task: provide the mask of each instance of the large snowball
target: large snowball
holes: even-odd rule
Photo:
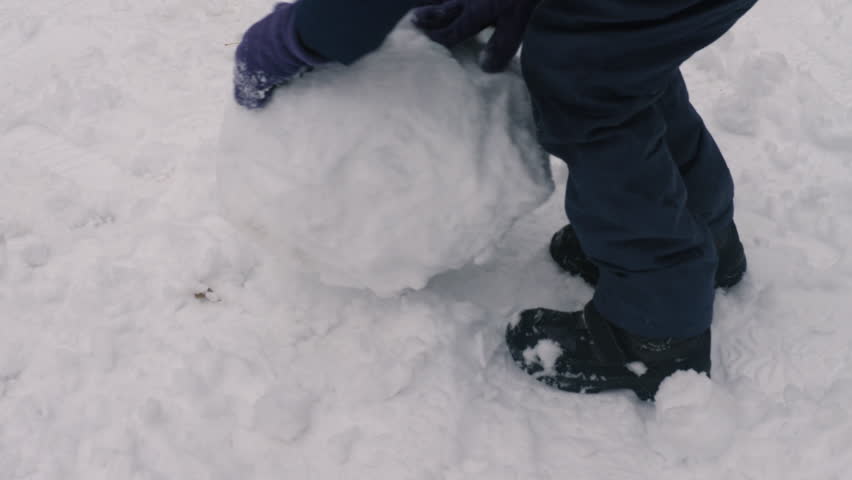
[[[225,117],[218,168],[225,216],[273,248],[294,251],[326,284],[370,289],[383,296],[407,288],[422,288],[433,275],[462,266],[478,258],[504,234],[516,219],[540,205],[553,190],[547,158],[534,140],[528,96],[517,70],[496,76],[482,73],[475,64],[473,51],[455,52],[455,57],[403,22],[380,50],[349,67],[335,65],[317,69],[278,91],[267,108],[252,112],[234,106]]]

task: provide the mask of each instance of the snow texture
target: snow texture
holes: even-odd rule
[[[534,138],[529,99],[518,71],[497,75],[484,74],[475,63],[476,51],[470,46],[452,56],[441,46],[432,42],[404,19],[382,48],[349,68],[338,65],[322,67],[277,92],[271,104],[259,112],[233,107],[226,112],[219,165],[220,191],[226,217],[276,252],[296,252],[306,271],[315,272],[329,285],[369,289],[386,297],[407,289],[420,289],[435,275],[483,258],[518,218],[541,205],[554,190],[547,157]]]
[[[742,284],[716,297],[712,380],[687,372],[669,378],[655,404],[640,403],[633,394],[575,395],[552,391],[520,371],[511,361],[502,339],[506,324],[521,308],[579,309],[593,294],[589,286],[560,272],[546,253],[549,236],[565,223],[560,189],[541,207],[522,217],[496,246],[490,260],[436,276],[421,290],[382,299],[365,290],[328,287],[299,271],[292,259],[248,242],[220,213],[214,160],[231,85],[234,45],[245,28],[273,7],[267,0],[86,0],[2,0],[0,8],[0,252],[0,479],[5,480],[340,480],[764,480],[846,480],[852,470],[852,148],[852,4],[847,0],[763,0],[731,33],[684,65],[692,97],[728,158],[737,184],[737,217],[751,267]],[[552,162],[556,185],[566,181],[564,164]]]

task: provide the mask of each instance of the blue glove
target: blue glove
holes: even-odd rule
[[[518,51],[529,20],[539,0],[421,0],[420,7],[414,9],[414,23],[433,40],[449,48],[476,35],[490,25],[496,29],[480,55],[480,65],[483,70],[490,73],[503,71]]]
[[[315,66],[325,61],[321,56],[308,50],[300,41],[295,26],[294,4],[280,3],[275,6],[273,12],[256,23],[246,31],[235,55],[236,64],[234,76],[234,95],[238,104],[251,109],[263,107],[269,100],[274,89]]]

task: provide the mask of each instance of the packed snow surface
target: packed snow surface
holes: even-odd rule
[[[475,51],[457,51],[458,60],[404,20],[380,50],[348,68],[338,65],[322,67],[275,93],[272,103],[260,111],[249,111],[234,105],[228,109],[223,128],[219,170],[220,193],[226,216],[274,252],[290,251],[303,260],[305,270],[316,272],[326,284],[369,289],[385,297],[409,288],[421,289],[433,275],[482,259],[518,218],[541,205],[554,190],[547,157],[534,138],[531,109],[524,84],[517,71],[499,75],[484,74],[475,63]]]
[[[684,66],[692,97],[728,158],[737,184],[737,218],[751,267],[741,286],[717,295],[712,379],[685,372],[666,380],[655,405],[638,402],[633,394],[571,395],[548,389],[514,367],[501,340],[505,325],[522,307],[579,308],[591,297],[590,287],[557,271],[545,250],[551,234],[565,223],[560,189],[541,207],[522,217],[496,246],[490,260],[436,276],[422,290],[381,298],[366,290],[327,287],[304,271],[300,262],[248,239],[221,215],[215,165],[229,93],[234,45],[246,27],[272,9],[272,2],[253,0],[86,0],[0,1],[0,351],[0,479],[5,480],[250,480],[847,480],[852,472],[852,120],[852,4],[847,0],[763,0],[732,32]],[[555,184],[565,183],[564,165],[553,161]]]

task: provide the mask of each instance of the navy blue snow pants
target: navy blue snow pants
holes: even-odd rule
[[[718,262],[714,238],[721,235],[733,220],[733,182],[723,156],[691,104],[679,67],[690,56],[722,36],[757,0],[542,0],[526,33],[522,57],[524,76],[532,95],[540,141],[549,152],[565,161],[570,169],[564,208],[586,253],[601,269],[593,301],[596,308],[608,320],[634,334],[652,337],[686,337],[702,333],[711,324],[714,295],[714,277]]]

